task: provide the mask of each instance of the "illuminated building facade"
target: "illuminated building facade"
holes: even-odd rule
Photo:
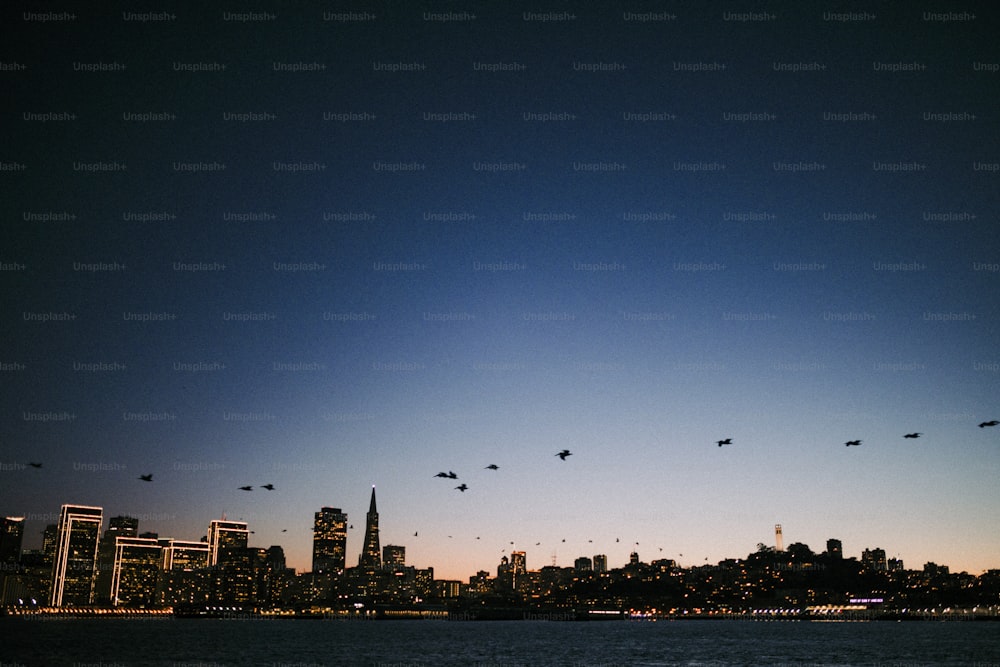
[[[247,548],[249,530],[246,522],[219,520],[212,520],[209,527],[208,537],[209,551],[209,565],[217,565],[231,559],[240,557],[239,553]]]
[[[378,514],[376,504],[375,488],[373,485],[369,508],[366,518],[366,526],[364,544],[359,557],[359,567],[367,571],[373,571],[381,569],[381,556],[379,536]]]
[[[593,556],[593,571],[596,573],[604,573],[608,571],[607,560],[607,556],[604,554],[598,554]]]
[[[317,573],[342,573],[346,566],[346,545],[348,516],[338,508],[323,507],[320,511],[315,513],[314,520],[312,560],[312,572]]]
[[[115,606],[144,607],[151,607],[155,605],[157,582],[162,560],[162,547],[157,539],[119,536],[115,540],[115,546],[110,597],[111,604]]]
[[[101,524],[103,520],[102,508],[77,505],[62,505],[57,532],[57,543],[51,578],[50,606],[80,606],[92,604],[94,589],[94,578]]]
[[[405,546],[391,545],[386,545],[382,550],[383,569],[390,570],[402,569],[405,565]]]

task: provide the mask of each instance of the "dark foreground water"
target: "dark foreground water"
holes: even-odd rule
[[[362,665],[384,667],[407,665],[531,666],[796,665],[861,665],[876,666],[951,665],[1000,667],[1000,622],[903,622],[831,623],[725,621],[591,622],[503,621],[480,622],[404,621],[359,622],[288,620],[77,619],[43,620],[0,618],[0,665],[102,667],[165,665],[173,667],[265,665],[272,667],[313,667],[321,665]]]

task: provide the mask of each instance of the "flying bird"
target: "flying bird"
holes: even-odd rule
[[[565,461],[568,456],[572,455],[572,453],[567,449],[565,449],[560,452],[554,455],[561,458],[561,460]]]
[[[349,527],[349,529],[353,529],[353,524],[350,524]]]
[[[1000,421],[994,420],[989,421],[983,422],[978,425],[980,428],[989,427],[993,427],[999,425],[1000,425]]]
[[[717,441],[716,444],[720,447],[724,445],[731,445],[732,443],[732,438],[725,438],[727,439]]]
[[[247,491],[251,491],[253,487],[251,486],[242,486],[238,488],[241,490]]]
[[[28,465],[34,468],[42,468],[43,464],[41,463],[33,462],[29,462],[29,464]]]
[[[450,477],[448,473],[442,471],[435,475],[435,477],[442,478],[448,478]]]
[[[418,532],[415,532],[414,535],[414,537],[418,536]]]
[[[143,480],[141,481],[151,482],[153,477],[153,474],[141,474],[138,479]]]
[[[487,468],[484,469],[496,470],[500,467],[495,464],[491,464],[485,467]]]
[[[464,483],[454,488],[461,491],[464,493],[467,489],[468,488],[466,484]]]
[[[262,488],[264,488],[268,490],[273,490],[275,489],[274,485],[269,483],[269,484],[262,485]]]
[[[846,441],[845,446],[857,446],[861,445],[862,441],[863,440],[854,440],[850,441]]]
[[[281,533],[282,532],[287,532],[287,529],[282,529]]]
[[[904,435],[903,437],[912,439],[915,438],[919,438],[922,434],[923,433],[918,433],[914,432],[916,433],[909,433]]]

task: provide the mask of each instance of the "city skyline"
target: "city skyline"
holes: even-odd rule
[[[443,576],[433,563],[415,564],[419,567],[434,569],[436,579],[466,581],[483,570],[489,571],[498,566],[503,570],[509,561],[512,572],[536,571],[546,565],[579,569],[582,560],[593,561],[596,573],[638,562],[673,561],[680,567],[700,567],[734,559],[738,561],[763,546],[777,553],[785,553],[782,524],[774,524],[772,535],[774,545],[762,540],[743,552],[731,553],[715,561],[706,556],[703,562],[684,563],[684,554],[666,554],[661,546],[650,550],[645,560],[639,543],[625,544],[616,538],[615,548],[627,549],[628,555],[619,563],[609,562],[603,546],[587,540],[591,552],[564,557],[563,562],[554,562],[549,558],[540,558],[545,548],[539,543],[529,546],[511,542],[500,550],[497,563],[483,565],[463,576]],[[94,535],[94,562],[99,558],[99,541],[111,537],[113,550],[115,533],[131,541],[124,544],[139,547],[153,545],[166,551],[178,549],[205,551],[205,567],[220,562],[220,549],[265,548],[264,543],[253,544],[250,536],[256,534],[250,523],[243,520],[211,519],[201,539],[158,535],[144,530],[140,536],[138,519],[128,514],[109,515],[107,532],[99,532],[103,519]],[[349,522],[349,516],[338,508],[324,507],[315,513],[311,544],[312,568],[289,566],[298,573],[326,573],[342,576],[347,568],[372,571],[383,569],[383,555],[387,550],[402,560],[395,563],[402,566],[407,547],[406,543],[386,543],[379,549],[377,561],[364,559],[368,539],[362,538],[357,565],[345,567],[347,533],[343,529]],[[804,545],[817,553],[828,553],[836,557],[867,562],[870,553],[880,553],[883,570],[887,560],[902,563],[906,561],[900,551],[886,550],[882,544],[864,546],[853,556],[849,550],[845,555],[842,538],[830,537],[822,541],[824,549],[816,549],[808,542],[793,540],[792,545]],[[60,523],[82,520],[91,524],[91,515],[103,517],[103,507],[71,504],[61,506]],[[366,521],[367,534],[374,513],[374,543],[378,543],[378,513],[374,512],[376,492],[373,486]],[[5,522],[16,519],[22,532],[16,541],[22,550],[40,550],[23,543],[24,517],[7,516]],[[527,568],[527,556],[533,550],[540,563],[535,567]],[[62,540],[72,540],[73,530],[62,533],[56,523],[56,534]],[[170,570],[170,558],[157,554],[157,563]],[[954,572],[968,571],[945,562],[935,564],[952,568]],[[90,586],[95,591],[101,585],[98,572]],[[266,546],[286,549],[288,545],[279,542]],[[552,544],[556,547],[567,547],[566,541],[562,539]],[[971,574],[975,575],[1000,568],[992,566]],[[57,560],[54,564],[54,573],[64,566]],[[56,586],[52,593],[52,601],[58,596]],[[111,590],[117,590],[117,579]]]
[[[283,544],[288,565],[310,569],[316,513],[330,507],[347,515],[344,563],[358,564],[378,487],[378,543],[405,546],[405,559],[461,580],[517,549],[526,551],[530,567],[606,553],[609,567],[662,554],[686,566],[716,562],[782,533],[785,545],[840,539],[848,555],[879,547],[912,563],[937,562],[975,574],[998,566],[1000,527],[1000,413],[1000,135],[995,130],[1000,99],[992,6],[958,13],[905,5],[845,12],[800,5],[750,12],[714,0],[693,6],[544,8],[478,3],[456,13],[378,3],[364,12],[285,6],[235,13],[208,6],[149,13],[94,6],[40,12],[0,6],[0,80],[9,93],[0,104],[0,322],[0,511],[26,517],[24,543],[35,548],[65,500],[137,517],[143,530],[197,541],[211,520],[247,521],[252,544]]]

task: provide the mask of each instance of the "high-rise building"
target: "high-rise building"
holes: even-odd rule
[[[775,524],[775,548],[776,552],[780,552],[784,551],[783,546],[783,541],[782,528],[781,524]]]
[[[875,571],[887,571],[887,563],[885,550],[880,548],[875,549],[865,549],[862,554],[862,563],[869,569]]]
[[[248,527],[247,522],[220,520],[211,520],[208,533],[209,555],[209,565],[216,565],[221,564],[232,558],[240,559],[248,544]]]
[[[596,573],[603,573],[607,572],[607,556],[604,554],[599,554],[593,556],[593,571]]]
[[[386,545],[382,550],[383,567],[387,570],[395,570],[405,567],[405,546],[393,545]]]
[[[314,518],[313,548],[312,555],[312,571],[316,573],[330,572],[335,573],[342,573],[346,566],[347,515],[338,508],[323,507],[320,511],[315,513]]]
[[[54,563],[58,547],[58,524],[48,524],[43,532],[43,537],[42,550],[46,563],[51,566]]]
[[[827,554],[832,558],[839,560],[843,558],[843,549],[841,540],[831,538],[827,540],[826,549]]]
[[[112,582],[114,574],[116,541],[117,537],[136,537],[138,532],[138,518],[123,516],[116,516],[109,519],[109,525],[99,543],[94,589],[94,603],[100,605],[106,605],[113,603],[112,592]]]
[[[593,563],[590,557],[581,557],[575,558],[574,565],[574,569],[579,572],[589,572],[593,571]]]
[[[18,563],[20,555],[23,537],[24,521],[24,517],[4,517],[0,526],[0,564],[7,566],[12,566]],[[11,568],[3,568],[0,573],[7,571]]]
[[[366,518],[366,527],[364,543],[359,558],[359,567],[371,571],[381,569],[381,555],[379,539],[378,515],[376,506],[375,488],[373,484],[369,508]]]
[[[116,536],[115,541],[115,549],[113,563],[113,573],[110,594],[110,603],[115,606],[148,607],[155,605],[157,580],[162,560],[162,547],[156,539],[124,536]]]
[[[58,526],[57,545],[51,579],[50,605],[55,607],[88,605],[92,603],[94,591],[94,578],[101,524],[103,520],[102,508],[76,505],[62,505]]]
[[[208,567],[210,559],[210,545],[206,542],[186,541],[170,539],[163,548],[162,555],[162,571],[191,571]]]

